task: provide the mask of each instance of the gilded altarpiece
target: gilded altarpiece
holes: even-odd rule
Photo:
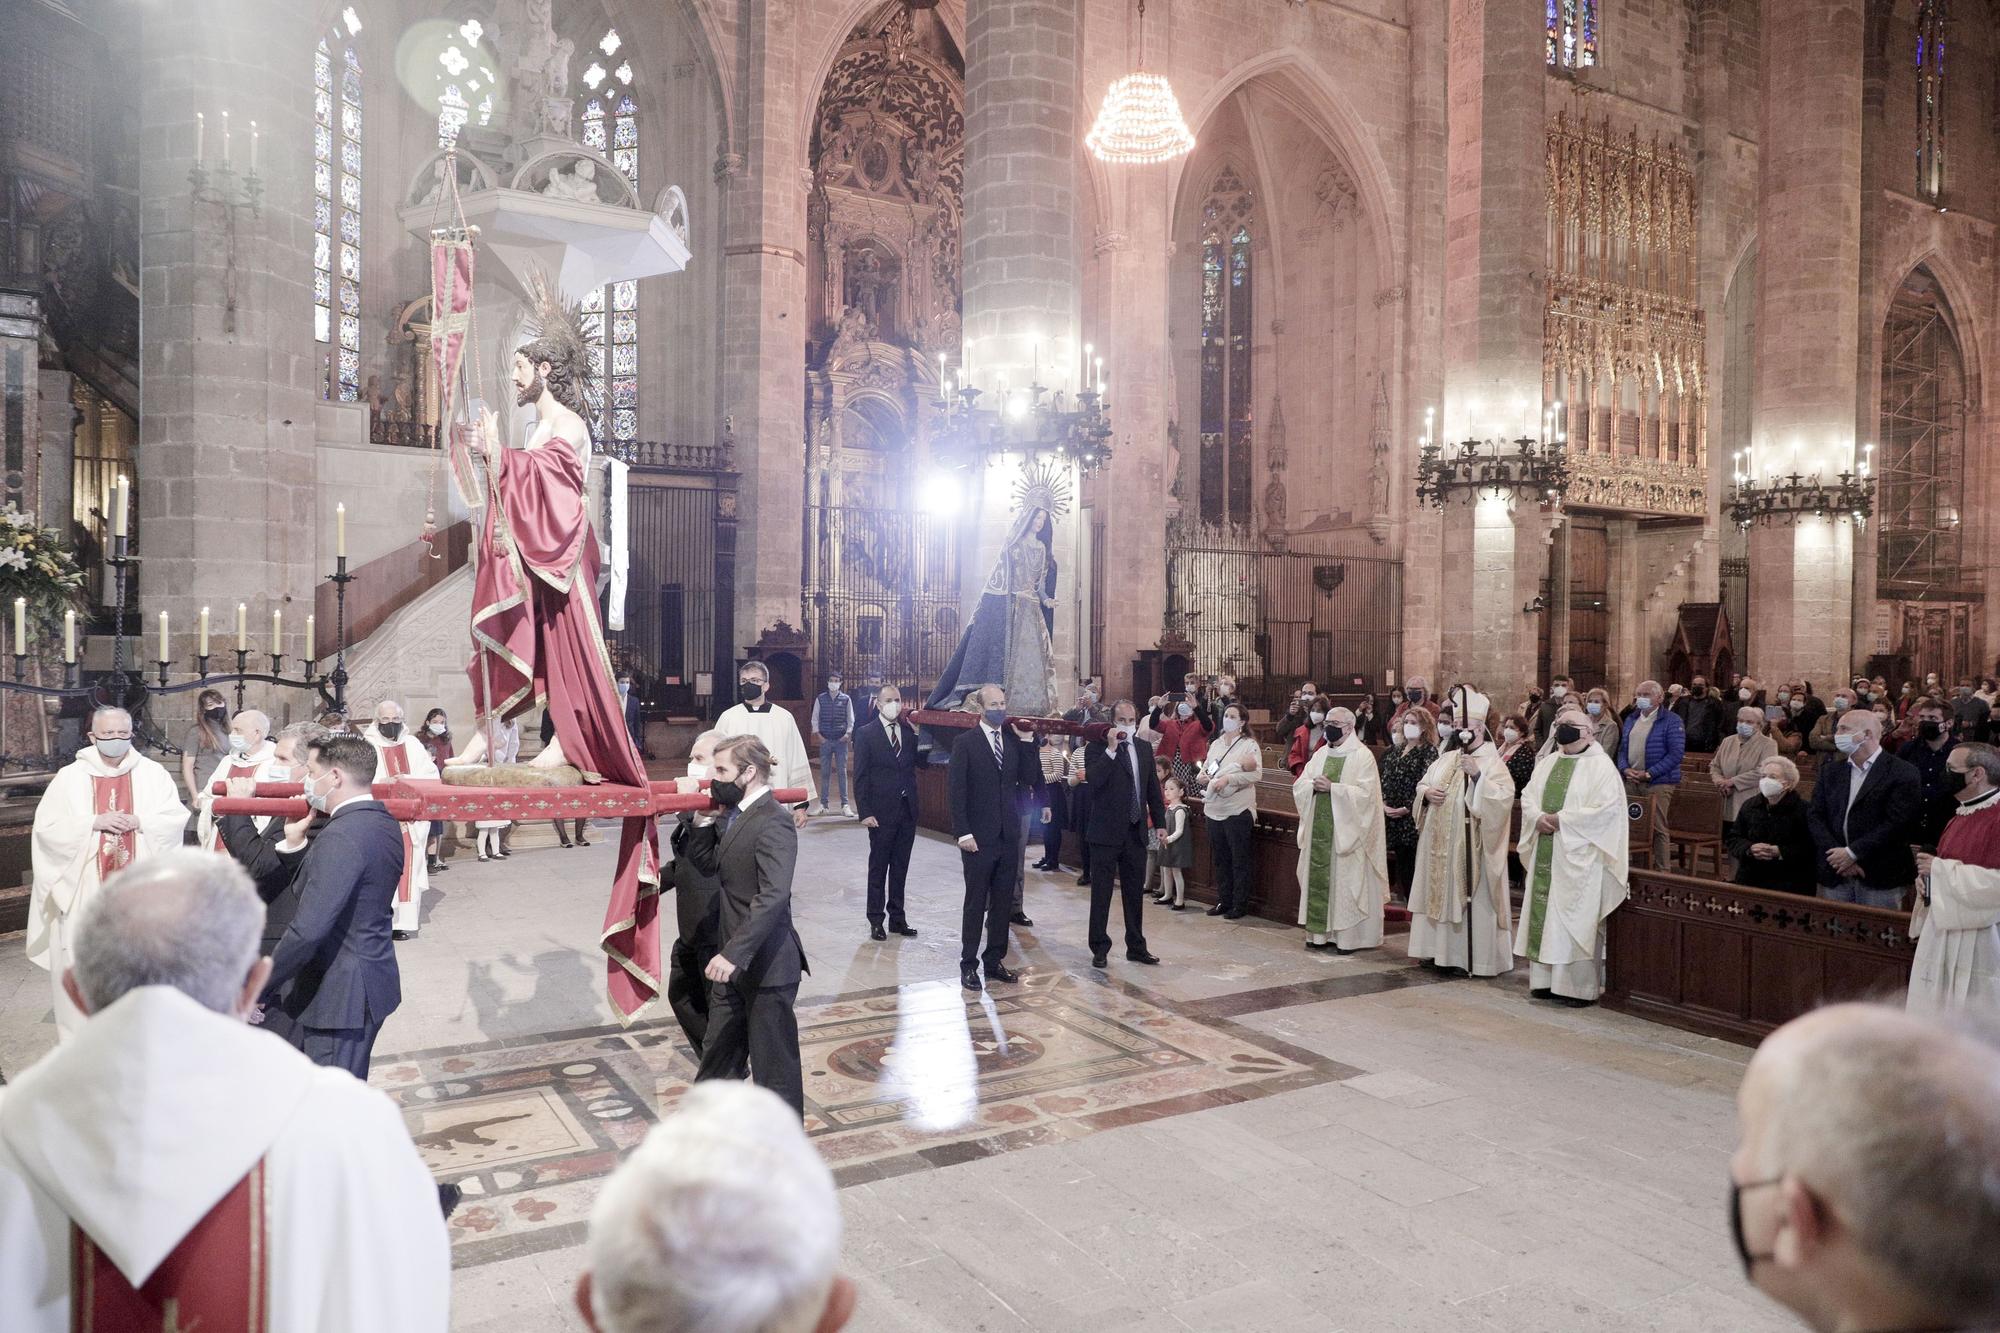
[[[962,57],[936,11],[887,4],[853,30],[830,71],[815,115],[808,211],[809,328],[806,373],[807,530],[803,612],[817,672],[841,669],[850,681],[926,682],[943,668],[959,632],[958,544],[954,516],[926,511],[918,491],[934,423],[942,410],[939,357],[957,361],[960,344],[964,110]]]
[[[1694,176],[1679,147],[1616,132],[1608,118],[1595,120],[1559,111],[1547,135],[1548,263],[1544,350],[1544,402],[1562,404],[1559,426],[1566,431],[1571,472],[1567,506],[1643,516],[1703,518],[1708,508],[1705,353],[1706,325],[1698,292],[1697,199]]]

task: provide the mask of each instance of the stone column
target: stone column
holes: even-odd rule
[[[1451,0],[1448,48],[1443,334],[1445,396],[1439,438],[1513,438],[1541,419],[1546,209],[1544,172],[1545,132],[1542,6],[1529,0]],[[1440,643],[1443,675],[1472,681],[1493,694],[1511,694],[1536,675],[1537,620],[1524,612],[1547,568],[1548,519],[1533,501],[1453,498],[1444,516]]]
[[[142,27],[138,51],[142,346],[139,494],[143,539],[136,601],[150,629],[158,612],[170,611],[183,665],[192,663],[197,610],[214,607],[217,654],[234,646],[233,609],[247,602],[256,650],[267,651],[271,610],[284,604],[293,634],[301,634],[316,584],[314,403],[318,393],[310,291],[313,8],[245,0],[186,0],[170,6],[141,5],[130,11]],[[229,112],[237,184],[248,166],[251,121],[259,127],[257,167],[264,187],[258,216],[241,209],[231,210],[193,199],[188,176],[195,157],[197,112],[206,113],[206,155],[212,168],[220,164],[223,111]]]
[[[1076,7],[1044,0],[972,0],[967,16],[963,296],[964,353],[984,408],[1007,408],[997,389],[1004,382],[1009,400],[1033,384],[1073,388],[1080,359],[1075,163],[1081,133],[1076,108],[1078,21]],[[1019,461],[1011,455],[1005,462],[987,464],[980,478],[975,534],[962,548],[971,554],[962,576],[968,616],[998,551],[1010,519]],[[1078,603],[1075,529],[1077,496],[1072,494],[1072,513],[1056,522],[1054,545],[1060,567],[1055,638],[1056,681],[1074,680],[1076,653],[1073,609]]]
[[[1771,0],[1764,8],[1764,32],[1791,34],[1784,42],[1765,42],[1760,57],[1761,102],[1757,233],[1784,243],[1761,246],[1757,257],[1757,398],[1751,430],[1756,472],[1838,473],[1854,460],[1859,348],[1863,29],[1861,0]],[[1749,609],[1756,626],[1756,660],[1748,666],[1762,680],[1802,677],[1820,681],[1844,678],[1852,667],[1853,528],[1849,522],[1810,518],[1751,529]]]
[[[722,301],[721,401],[735,440],[736,465],[741,474],[740,548],[750,556],[738,566],[735,624],[740,650],[779,620],[800,627],[804,504],[805,205],[801,174],[806,168],[806,146],[799,141],[791,91],[799,78],[799,6],[784,0],[742,7],[736,142],[725,145],[715,169],[723,194],[724,227]]]

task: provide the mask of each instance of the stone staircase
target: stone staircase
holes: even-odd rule
[[[349,648],[347,698],[350,717],[368,719],[377,703],[386,698],[402,703],[412,726],[420,725],[425,711],[443,706],[457,731],[469,728],[474,720],[470,682],[464,670],[470,655],[470,626],[473,572],[470,564],[449,576],[388,618],[365,642]]]

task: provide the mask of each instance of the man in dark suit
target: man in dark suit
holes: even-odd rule
[[[668,867],[676,906],[678,936],[670,952],[666,998],[698,1061],[703,1054],[709,1021],[709,985],[704,972],[718,949],[720,884],[714,875],[697,866],[687,850],[696,831],[695,815],[681,811],[669,838],[674,858]],[[691,746],[686,775],[695,782],[710,777],[719,734],[710,730],[699,735]]]
[[[708,1026],[696,1080],[751,1077],[804,1114],[795,1000],[807,959],[791,919],[791,892],[798,838],[790,812],[777,804],[768,787],[772,757],[759,739],[739,735],[716,742],[709,793],[725,812],[698,825],[687,840],[689,858],[703,871],[719,879],[719,948],[705,969],[710,988]]]
[[[1089,742],[1085,749],[1086,782],[1091,792],[1090,823],[1083,833],[1091,880],[1089,939],[1093,967],[1105,968],[1111,946],[1107,925],[1114,877],[1118,879],[1124,914],[1126,957],[1131,961],[1149,965],[1160,962],[1147,948],[1142,922],[1147,844],[1166,826],[1164,804],[1150,744],[1137,737],[1137,710],[1132,701],[1121,699],[1114,704],[1111,732],[1104,740]]]
[[[1843,714],[1835,732],[1835,745],[1848,762],[1823,764],[1815,783],[1808,823],[1820,858],[1818,897],[1897,910],[1917,875],[1911,843],[1919,834],[1923,782],[1916,767],[1882,749],[1881,720],[1872,710],[1855,709]]]
[[[883,685],[876,696],[876,719],[863,726],[855,737],[853,779],[857,810],[869,837],[867,912],[872,940],[885,941],[889,932],[912,938],[918,934],[905,917],[905,884],[917,826],[917,733],[899,720],[903,701],[897,685]]]
[[[1005,983],[1019,979],[1003,962],[1009,943],[1009,919],[1014,910],[1014,871],[1023,824],[1019,817],[1021,792],[1037,785],[1041,773],[1032,745],[1005,726],[1006,690],[998,684],[986,684],[967,696],[979,706],[980,723],[964,732],[953,746],[947,775],[952,828],[962,854],[966,890],[962,912],[961,981],[966,990],[982,990],[981,963],[987,980]]]
[[[308,846],[301,830],[278,845],[279,856],[298,861],[292,886],[294,910],[275,951],[264,1003],[277,1008],[295,1026],[289,1040],[316,1063],[344,1068],[365,1081],[374,1040],[383,1022],[401,1003],[399,973],[391,939],[392,903],[403,869],[404,842],[400,826],[371,794],[377,759],[373,745],[358,735],[331,735],[308,745],[304,784],[307,801],[327,818]]]
[[[633,680],[630,671],[621,671],[617,678],[617,686],[620,697],[624,721],[633,744],[644,754],[645,750],[641,705],[633,690]]]
[[[216,823],[228,854],[250,874],[257,893],[267,906],[260,956],[272,957],[298,907],[294,888],[302,858],[281,856],[279,846],[286,841],[310,843],[325,819],[312,811],[292,824],[270,815],[266,828],[259,830],[253,815],[227,814]],[[315,722],[305,721],[289,725],[275,737],[273,762],[265,768],[264,783],[304,782],[308,745],[330,734]],[[290,1020],[276,1007],[265,1008],[262,1026],[277,1035],[290,1039]],[[236,799],[253,798],[259,779],[246,777],[228,780],[227,795]]]

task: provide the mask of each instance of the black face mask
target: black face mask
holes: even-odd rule
[[[1732,1239],[1745,1273],[1746,1280],[1751,1277],[1755,1263],[1773,1258],[1773,1253],[1755,1254],[1749,1249],[1744,1230],[1741,1205],[1742,1191],[1775,1185],[1783,1178],[1779,1177],[1744,1185],[1740,1185],[1732,1179],[1730,1184],[1729,1207]]]
[[[1919,723],[1918,730],[1918,737],[1925,740],[1934,740],[1939,738],[1943,733],[1942,723],[1934,720],[1924,720]]]
[[[739,683],[739,699],[746,704],[756,702],[765,693],[765,686],[753,680],[746,680]]]
[[[1325,743],[1329,746],[1337,746],[1341,744],[1345,736],[1344,728],[1329,725],[1324,728]]]
[[[727,808],[737,808],[744,796],[744,789],[740,782],[731,781],[711,780],[709,793],[713,801]]]
[[[386,740],[394,741],[400,737],[403,725],[401,722],[377,722],[378,733]]]
[[[1582,738],[1581,729],[1574,724],[1568,723],[1557,724],[1554,730],[1554,738],[1559,746],[1567,746],[1575,743]]]
[[[1407,702],[1414,704],[1422,701],[1424,692],[1420,689],[1407,689],[1404,696]]]
[[[217,723],[225,723],[228,715],[226,708],[221,707],[207,709],[204,716]]]

